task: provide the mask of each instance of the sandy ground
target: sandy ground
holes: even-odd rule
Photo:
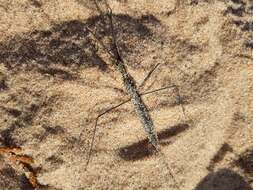
[[[127,98],[119,73],[114,69],[104,51],[92,40],[85,30],[86,25],[94,29],[99,27],[101,19],[88,1],[76,0],[0,0],[0,145],[4,148],[20,147],[23,155],[34,159],[34,163],[25,164],[17,160],[11,163],[10,159],[17,154],[0,152],[0,190],[19,190],[35,189],[28,181],[27,170],[37,175],[37,189],[60,190],[109,189],[231,190],[253,190],[253,184],[253,10],[253,2],[249,0],[190,0],[186,1],[160,0],[120,0],[108,1],[113,9],[120,49],[127,65],[128,70],[139,85],[147,73],[158,63],[161,63],[142,90],[142,92],[173,84],[178,85],[186,112],[184,117],[173,88],[143,97],[150,111],[160,138],[161,154],[155,154],[149,151],[146,135],[130,103],[126,104],[100,119],[92,159],[87,169],[85,169],[95,118],[101,112]],[[102,40],[106,39],[107,33],[98,32]]]

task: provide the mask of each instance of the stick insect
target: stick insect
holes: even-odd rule
[[[85,29],[91,34],[93,38],[102,48],[109,56],[112,60],[113,64],[116,69],[121,75],[124,85],[130,97],[124,101],[108,109],[97,116],[95,120],[95,124],[93,130],[92,138],[89,151],[88,152],[88,156],[85,170],[87,168],[91,159],[93,147],[94,145],[96,133],[97,128],[99,119],[106,114],[119,107],[131,101],[132,101],[136,112],[139,117],[144,128],[148,136],[149,142],[156,151],[159,151],[159,142],[156,130],[151,117],[147,108],[142,99],[142,96],[173,88],[176,92],[178,101],[182,108],[183,112],[185,116],[185,110],[182,104],[182,100],[180,95],[178,86],[173,84],[164,87],[149,91],[145,92],[140,92],[150,77],[154,72],[161,64],[161,63],[156,64],[148,73],[144,79],[138,87],[133,78],[127,71],[123,57],[121,55],[117,42],[117,38],[113,21],[113,15],[112,10],[106,0],[103,1],[105,6],[105,11],[101,8],[97,0],[93,0],[96,7],[103,19],[102,21],[105,26],[107,21],[110,29],[111,49],[106,46],[102,40],[99,40],[94,31],[93,31],[88,27]],[[79,139],[81,138],[83,131],[80,134]]]

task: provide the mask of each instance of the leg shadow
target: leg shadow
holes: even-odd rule
[[[119,152],[119,156],[126,161],[143,159],[144,158],[152,155],[156,152],[149,148],[149,142],[147,138],[143,140],[138,142],[131,145],[120,148]],[[171,141],[169,142],[163,142],[162,140],[168,139],[174,137],[188,129],[189,129],[190,126],[186,124],[178,124],[178,125],[171,127],[162,131],[158,133],[158,137],[161,142],[160,143],[161,146],[165,146],[171,143]]]
[[[231,170],[227,169],[221,169],[221,170],[209,174],[199,183],[195,189],[196,190],[253,190],[253,189],[244,179],[244,178],[235,172]]]
[[[233,148],[227,143],[224,143],[221,147],[217,152],[213,158],[212,158],[208,167],[207,168],[210,172],[213,171],[216,165],[223,160],[228,152],[233,152]]]

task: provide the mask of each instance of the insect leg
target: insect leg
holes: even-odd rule
[[[141,95],[145,95],[150,94],[164,90],[172,88],[174,88],[176,91],[178,104],[179,103],[181,106],[184,117],[186,117],[184,105],[183,107],[183,100],[180,94],[178,86],[173,84],[173,85],[166,86],[164,87],[149,91],[142,93],[141,94]]]
[[[159,63],[155,65],[154,68],[152,68],[144,79],[141,83],[138,88],[139,88],[139,89],[143,87],[148,79],[149,79],[152,74],[158,67],[161,63]]]
[[[113,110],[129,102],[131,100],[129,99],[126,100],[122,102],[117,105],[110,108],[97,116],[95,120],[95,124],[93,130],[92,138],[90,148],[88,153],[88,157],[86,165],[86,166],[85,170],[86,169],[90,161],[91,157],[94,144],[95,140],[95,138],[97,127],[98,122],[99,118]],[[79,141],[80,141],[84,130],[82,130],[79,136]]]
[[[95,138],[98,122],[99,119],[104,115],[121,106],[129,102],[130,102],[131,99],[130,98],[110,108],[97,116],[95,120],[95,124],[93,130],[92,138],[89,151],[88,153],[88,157],[85,170],[86,169],[91,159],[93,147],[94,146]],[[171,85],[167,86],[153,90],[145,92],[140,94],[142,96],[158,92],[164,90],[172,88],[176,89],[179,102],[182,108],[184,116],[185,114],[185,109],[183,105],[182,104],[182,99],[179,93],[178,87],[175,85]],[[82,131],[79,136],[79,140],[80,140],[82,135],[83,131]]]

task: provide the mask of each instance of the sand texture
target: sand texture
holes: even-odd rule
[[[147,136],[130,102],[105,115],[99,120],[92,157],[87,169],[85,170],[89,149],[92,137],[95,118],[105,110],[129,98],[122,81],[120,74],[115,68],[107,54],[88,32],[86,26],[95,32],[101,40],[107,45],[109,33],[99,29],[104,20],[89,0],[0,0],[0,190],[84,190],[88,189],[101,190],[135,190],[139,189],[152,190],[253,190],[253,0],[112,0],[108,1],[113,11],[113,16],[119,49],[124,60],[128,71],[139,85],[155,64],[161,63],[139,91],[145,92],[174,84],[178,86],[185,115],[183,113],[175,89],[164,90],[143,97],[156,128],[160,142],[160,153],[151,152]]]

